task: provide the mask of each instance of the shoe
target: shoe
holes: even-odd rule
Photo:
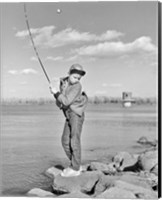
[[[84,171],[83,167],[81,165],[79,170],[80,172]]]
[[[64,169],[63,170],[64,174],[65,173],[71,169],[72,168],[68,167]]]
[[[63,171],[61,174],[61,176],[66,177],[70,177],[79,176],[81,172],[80,170],[77,171],[70,168],[68,168],[64,170]]]
[[[81,171],[79,172],[83,172],[87,171],[87,167],[85,165],[81,165],[79,170]]]
[[[72,168],[68,167],[62,170],[64,171],[62,172],[66,173],[68,171],[70,170],[68,169],[72,170],[70,169]],[[81,172],[85,171],[84,167],[82,166],[80,166],[79,171]]]

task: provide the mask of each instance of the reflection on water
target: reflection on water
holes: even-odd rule
[[[22,195],[27,191],[35,187],[43,188],[47,187],[48,188],[51,183],[49,179],[44,175],[44,171],[53,165],[60,164],[67,165],[67,160],[62,148],[60,140],[63,128],[64,120],[63,114],[53,105],[43,105],[25,106],[19,105],[21,106],[7,106],[3,107],[2,118],[1,139],[2,143],[1,147],[2,153],[2,183],[3,195]],[[82,136],[82,159],[85,161],[96,159],[91,157],[87,152],[94,149],[109,149],[109,154],[111,154],[118,151],[125,150],[132,152],[136,150],[132,148],[140,136],[146,136],[149,140],[157,138],[157,129],[156,125],[157,121],[157,114],[154,106],[133,106],[132,108],[126,109],[117,104],[106,104],[104,105],[89,105],[87,109]]]

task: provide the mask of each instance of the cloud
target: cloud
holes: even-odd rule
[[[22,30],[24,31],[19,31],[14,35],[17,37],[23,38],[29,35],[29,34],[28,30]],[[33,33],[33,35],[38,33],[38,29],[30,29],[31,33],[32,35]]]
[[[28,83],[25,81],[19,83],[22,85],[26,85]]]
[[[52,33],[55,28],[55,26],[44,26],[46,27],[38,28],[30,28],[30,31],[33,37],[46,37],[48,38]],[[16,37],[23,38],[29,35],[29,31],[28,30],[24,30],[22,31],[18,31],[15,35]]]
[[[38,72],[36,70],[29,68],[25,69],[24,69],[20,71],[20,74],[37,74]]]
[[[109,84],[105,83],[102,83],[102,87],[122,87],[122,84],[118,83],[113,83]]]
[[[17,75],[19,72],[16,70],[9,70],[8,73],[13,75]]]
[[[34,56],[29,59],[32,61],[38,61],[37,57]]]
[[[103,90],[104,91],[98,90],[100,91],[96,91],[95,94],[96,95],[106,95],[107,93],[107,91]]]
[[[54,33],[54,30],[57,28],[54,26],[48,26],[44,27],[35,29],[31,29],[31,31],[35,44],[40,46],[43,47],[48,47],[53,48],[67,45],[72,44],[77,44],[83,42],[87,42],[96,41],[94,42],[101,41],[106,41],[114,39],[118,39],[120,37],[124,35],[124,34],[115,30],[108,30],[105,32],[99,35],[88,33],[90,32],[80,32],[74,29],[70,28],[65,29],[56,33]],[[24,38],[29,35],[28,32],[28,30],[25,30],[17,32],[15,36],[20,38]]]
[[[15,93],[17,91],[14,89],[12,89],[8,92]]]
[[[52,57],[54,56],[48,56],[44,59],[47,61],[60,61],[64,59],[64,57],[62,56]],[[37,57],[31,57],[30,60],[33,61],[38,61]]]
[[[56,82],[60,81],[60,77],[52,77],[52,79],[51,80],[55,82]]]
[[[51,79],[53,87],[54,87],[58,89],[59,89],[60,81],[60,77],[52,77],[52,79]]]
[[[9,70],[8,73],[14,75],[27,74],[35,74],[39,73],[35,70],[30,68],[25,68],[27,69],[19,70]]]
[[[118,83],[113,83],[106,86],[111,87],[117,88],[118,87],[122,87],[122,84]]]
[[[102,86],[103,87],[107,87],[107,83],[103,83]]]
[[[85,56],[99,58],[116,57],[120,57],[130,55],[143,55],[143,53],[147,54],[147,55],[152,53],[157,52],[157,48],[152,42],[150,37],[144,36],[138,38],[131,42],[127,43],[123,42],[119,39],[125,34],[115,30],[108,30],[104,32],[99,34],[95,34],[88,32],[82,32],[71,28],[67,28],[63,30],[56,32],[56,26],[44,26],[46,27],[31,29],[31,30],[35,44],[41,47],[51,48],[62,47],[60,46],[71,45],[84,44],[84,46],[81,47],[71,51],[71,57],[67,61],[75,60],[79,56]],[[26,30],[16,32],[16,37],[23,38],[28,37],[28,31]],[[51,60],[56,61],[64,59],[62,56],[54,57],[49,56],[46,60]],[[89,45],[85,46],[85,44],[89,44]]]
[[[152,66],[157,66],[158,68],[158,62],[156,61],[149,64]]]
[[[64,30],[59,32],[56,34],[54,34],[50,41],[49,40],[48,46],[52,47],[65,46],[63,45],[74,44],[83,42],[100,41],[105,41],[118,38],[122,35],[123,35],[122,33],[112,30],[107,31],[107,32],[100,35],[91,34],[88,32],[80,32],[71,28],[68,28]]]
[[[100,36],[97,37],[97,41],[103,41],[108,40],[117,39],[125,34],[123,34],[123,33],[115,31],[116,30],[107,30],[106,33],[104,33]]]
[[[128,54],[135,54],[148,53],[152,53],[157,51],[157,47],[151,42],[151,39],[152,38],[143,36],[137,39],[130,43],[124,43],[120,41],[114,42],[109,42],[99,43],[95,45],[86,46],[77,49],[72,52],[75,53],[76,53],[81,56],[88,56],[102,58],[117,56],[122,56]]]
[[[54,57],[50,56],[49,55],[46,59],[46,60],[57,61],[63,60],[63,57],[61,56]]]
[[[72,56],[66,59],[66,61],[73,61],[77,59],[78,57],[79,56],[76,55]]]

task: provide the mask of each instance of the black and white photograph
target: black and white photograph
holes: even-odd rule
[[[0,139],[1,143],[0,154],[0,197],[7,197],[82,198],[101,199],[155,199],[159,198],[158,179],[159,114],[159,69],[158,65],[159,21],[160,3],[156,1],[93,1],[63,2],[6,2],[0,3],[1,21],[1,120]]]

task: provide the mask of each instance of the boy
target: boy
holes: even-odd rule
[[[78,64],[73,64],[75,65],[72,65],[69,71],[69,76],[61,79],[60,84],[60,92],[57,92],[55,88],[50,87],[51,93],[53,93],[56,99],[56,102],[57,106],[61,108],[66,118],[64,129],[62,136],[62,145],[66,154],[69,159],[71,163],[70,167],[64,169],[61,175],[67,177],[72,176],[76,176],[80,175],[81,171],[81,143],[80,139],[84,117],[84,111],[86,107],[88,100],[88,99],[87,95],[83,92],[82,91],[82,87],[80,83],[80,79],[84,76],[86,72],[83,70],[82,66]]]

